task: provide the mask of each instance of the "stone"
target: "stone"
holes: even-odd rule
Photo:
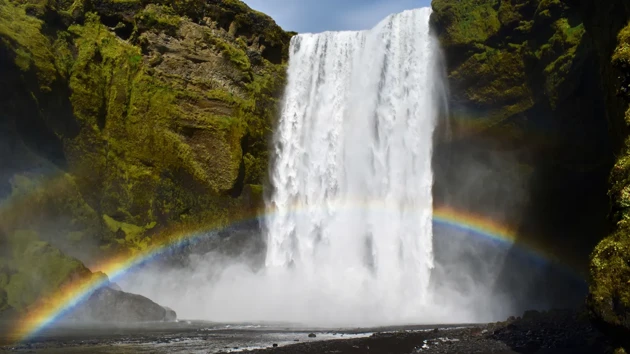
[[[77,322],[94,323],[129,323],[150,322],[175,321],[177,317],[175,312],[168,308],[163,307],[143,296],[128,293],[105,287],[94,292],[85,302],[81,304],[69,315],[67,319]]]

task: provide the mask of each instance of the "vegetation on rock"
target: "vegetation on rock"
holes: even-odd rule
[[[80,270],[80,265],[65,260],[54,247],[90,262],[112,254],[140,252],[174,230],[202,231],[208,224],[216,227],[250,216],[262,206],[260,198],[252,198],[252,192],[264,183],[268,162],[267,145],[284,81],[290,34],[283,31],[268,16],[252,10],[238,0],[115,1],[0,0],[0,106],[6,112],[0,119],[0,240],[29,239],[30,245],[19,250],[49,257],[60,274],[44,274],[43,290],[34,289],[24,275],[29,270],[19,265],[8,271],[0,266],[0,308],[24,309],[39,296]],[[23,300],[16,300],[16,290],[24,294]],[[0,255],[0,259],[13,259],[11,255]]]
[[[628,141],[630,84],[630,4],[620,0],[595,1],[591,0],[564,1],[552,0],[433,0],[432,27],[444,47],[455,129],[460,129],[460,136],[480,135],[503,142],[500,148],[518,151],[539,176],[535,183],[544,192],[538,197],[531,192],[534,215],[526,217],[534,220],[547,219],[552,230],[555,222],[558,232],[539,236],[545,244],[559,243],[566,250],[568,244],[575,249],[580,242],[589,250],[610,231],[610,236],[601,241],[591,256],[590,273],[592,279],[588,304],[594,319],[628,349],[630,328],[630,293],[628,285],[630,254],[628,217],[630,204],[630,150]],[[606,223],[607,203],[605,193],[608,186],[611,205],[610,226]],[[607,186],[605,177],[609,173],[610,177]]]
[[[531,143],[532,134],[514,135],[513,125],[523,124],[527,127],[546,126],[554,140],[546,155],[537,155],[541,160],[548,159],[550,164],[559,165],[562,159],[586,162],[609,174],[608,195],[610,199],[609,234],[595,248],[591,255],[590,268],[591,279],[588,306],[593,320],[622,347],[630,350],[630,285],[630,129],[630,3],[622,0],[584,0],[570,1],[548,0],[433,0],[432,25],[446,52],[451,98],[456,123],[462,123],[464,130],[502,138],[521,148]],[[591,204],[591,197],[582,193],[605,193],[591,188],[603,178],[588,174],[591,183],[572,190],[582,194],[577,205]],[[568,206],[569,194],[561,194],[562,207],[569,211],[580,208]],[[571,222],[563,225],[564,233],[579,221],[573,210]],[[610,127],[605,134],[581,133],[576,127],[586,131]],[[585,176],[582,171],[572,167],[566,176]],[[573,246],[582,237],[574,234],[567,241]],[[601,239],[607,232],[590,235],[594,239]],[[585,215],[594,220],[600,217],[596,212]],[[547,196],[543,200],[547,205],[555,198]],[[597,210],[608,210],[603,204]],[[561,193],[559,185],[553,193]],[[551,184],[548,177],[543,183]],[[616,160],[613,164],[612,150]]]
[[[494,127],[499,129],[509,123],[510,118],[542,107],[554,114],[560,114],[566,105],[575,103],[566,101],[575,98],[574,93],[579,89],[585,58],[588,54],[583,52],[582,39],[585,27],[576,18],[576,10],[563,2],[539,0],[517,1],[475,0],[433,0],[432,25],[445,50],[453,103],[456,108],[466,112],[468,129],[478,132]]]
[[[611,0],[604,3],[590,6],[599,10],[589,13],[590,20],[587,24],[587,29],[591,29],[601,65],[601,75],[606,84],[608,95],[608,117],[616,131],[611,131],[611,139],[616,139],[619,149],[616,160],[609,177],[610,188],[608,193],[611,203],[611,233],[598,244],[591,256],[591,283],[588,304],[591,315],[600,328],[613,337],[615,341],[627,351],[630,347],[628,336],[630,332],[630,288],[628,284],[630,277],[630,139],[627,132],[630,125],[630,87],[628,87],[630,74],[629,60],[630,32],[630,5],[624,2]],[[606,10],[614,9],[615,17],[610,19]],[[597,26],[602,20],[613,25],[607,26]],[[585,10],[590,7],[586,3]]]

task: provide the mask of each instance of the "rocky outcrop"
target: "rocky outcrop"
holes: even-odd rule
[[[82,303],[63,319],[84,322],[117,322],[122,323],[156,321],[176,321],[176,314],[173,310],[163,307],[144,297],[123,292],[114,284],[109,282],[106,275],[99,273],[92,273],[80,261],[66,255],[46,242],[39,241],[40,237],[34,231],[18,230],[8,238],[7,247],[11,254],[5,254],[0,265],[0,318],[19,317],[40,306],[46,306],[47,301],[56,296],[58,292],[75,284],[89,283],[93,282],[102,284]]]
[[[35,232],[24,230],[18,230],[11,235],[7,242],[2,244],[9,252],[3,256],[0,270],[0,311],[13,310],[20,312],[25,312],[38,300],[51,295],[65,284],[75,281],[88,280],[94,275],[78,260],[66,256],[57,249],[45,242],[39,240],[39,235]]]
[[[173,236],[226,227],[233,222],[251,218],[262,205],[262,189],[268,163],[267,145],[285,78],[285,66],[291,34],[278,27],[270,17],[251,9],[239,0],[116,1],[0,0],[0,183],[0,310],[9,307],[18,312],[26,311],[29,305],[71,278],[91,274],[77,259],[89,266],[107,257],[138,254],[155,243],[167,242]],[[119,301],[132,307],[137,299],[127,298],[111,289],[94,295],[106,303]],[[32,270],[18,261],[30,257],[26,252],[50,254],[53,264],[35,262]],[[28,247],[12,247],[15,238],[29,240]],[[33,273],[43,282],[29,281]],[[97,306],[96,313],[107,312]]]
[[[616,343],[624,347],[627,353],[630,349],[630,294],[628,280],[630,276],[630,248],[628,219],[630,215],[628,191],[630,187],[630,140],[628,127],[630,122],[630,88],[628,80],[630,75],[630,4],[624,1],[593,1],[583,0],[581,4],[586,27],[590,34],[599,60],[601,78],[604,83],[607,102],[607,113],[611,126],[611,137],[617,144],[617,158],[609,177],[609,195],[611,203],[609,218],[611,222],[611,233],[598,244],[591,256],[591,283],[588,303],[591,316],[600,327],[614,338]]]
[[[603,239],[591,254],[589,310],[594,321],[621,346],[630,349],[630,293],[628,289],[630,244],[628,223],[629,147],[630,50],[630,4],[621,0],[594,1],[590,0],[566,1],[542,0],[513,1],[509,0],[434,0],[433,26],[445,49],[456,136],[464,141],[470,137],[492,142],[490,150],[503,152],[518,150],[517,161],[527,163],[535,171],[545,171],[534,179],[532,199],[526,203],[543,212],[528,214],[527,220],[549,220],[542,229],[557,231],[540,233],[548,245],[579,248]],[[583,254],[578,257],[583,264],[587,256]],[[545,134],[537,134],[542,127]],[[450,168],[457,170],[456,162]],[[605,199],[607,190],[610,201]]]
[[[85,302],[78,306],[65,320],[83,323],[118,323],[159,322],[165,321],[170,322],[175,321],[177,317],[176,313],[170,309],[159,305],[147,298],[139,295],[132,294],[106,287],[96,290]]]
[[[97,254],[104,250],[141,250],[151,243],[152,235],[175,224],[187,225],[220,224],[251,215],[260,205],[261,198],[243,197],[243,191],[259,191],[266,174],[267,142],[284,80],[284,67],[290,35],[282,30],[267,16],[250,9],[240,1],[76,1],[72,2],[1,0],[0,5],[1,106],[4,113],[1,119],[0,196],[13,206],[1,217],[11,220],[7,232],[29,225],[68,253],[84,245]],[[18,209],[27,213],[8,215]]]
[[[566,262],[585,270],[588,254],[606,232],[606,179],[614,159],[606,114],[606,102],[602,89],[596,55],[582,19],[580,10],[573,2],[540,0],[433,0],[432,27],[444,50],[450,95],[450,113],[449,126],[453,134],[453,139],[437,146],[434,164],[436,172],[436,201],[467,209],[477,208],[497,221],[517,227],[521,237],[518,241],[545,250]]]
[[[548,123],[553,130],[554,120],[560,120],[558,116],[572,116],[596,111],[595,103],[578,101],[577,94],[591,89],[592,61],[588,45],[583,42],[585,30],[576,10],[565,2],[540,0],[519,1],[433,0],[432,25],[444,48],[451,91],[451,105],[454,109],[456,127],[467,132],[477,132],[494,128],[508,134],[518,128],[509,126],[521,123],[525,116]],[[521,137],[509,136],[512,143],[520,145],[525,140]]]

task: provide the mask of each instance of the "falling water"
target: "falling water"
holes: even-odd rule
[[[418,9],[390,16],[370,31],[296,35],[292,40],[287,84],[281,115],[275,134],[271,180],[273,191],[267,206],[272,211],[264,222],[267,241],[266,266],[257,271],[241,264],[228,264],[211,254],[191,259],[193,270],[156,272],[156,278],[144,277],[142,281],[124,283],[133,290],[154,289],[140,292],[175,307],[182,318],[201,318],[227,322],[278,321],[329,326],[361,326],[412,323],[441,323],[462,320],[462,307],[450,308],[455,302],[430,290],[434,265],[432,218],[432,138],[441,98],[438,46],[429,33],[430,9]],[[155,279],[153,286],[147,279]]]
[[[531,260],[520,261],[513,250],[474,236],[466,229],[456,230],[437,228],[434,242],[432,216],[432,141],[438,114],[445,101],[438,45],[429,32],[430,9],[418,9],[390,16],[370,31],[297,35],[292,39],[286,91],[272,149],[271,194],[267,202],[270,212],[264,223],[267,240],[266,265],[260,269],[248,262],[229,258],[219,252],[190,256],[189,265],[183,269],[165,269],[155,266],[123,281],[124,290],[140,293],[177,310],[181,318],[210,320],[220,322],[290,322],[313,326],[377,326],[393,324],[464,323],[494,321],[515,314],[514,310],[531,304],[511,300],[524,289],[534,289],[537,277],[545,279],[546,267],[534,266]],[[479,164],[456,166],[470,181],[487,176],[491,166]],[[502,158],[500,167],[510,166],[510,162]],[[468,184],[457,188],[466,192]]]
[[[268,240],[266,267],[269,272],[292,272],[299,283],[307,284],[313,299],[309,303],[327,312],[338,314],[368,311],[383,320],[384,313],[391,319],[408,318],[418,320],[425,308],[431,272],[434,265],[432,234],[432,138],[437,112],[437,47],[429,32],[430,9],[424,8],[391,15],[368,32],[331,32],[297,35],[291,42],[288,81],[274,147],[275,160],[272,171],[273,194],[267,205],[276,211],[266,221]]]

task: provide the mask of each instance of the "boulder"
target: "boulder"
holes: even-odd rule
[[[94,292],[85,302],[81,304],[69,315],[67,319],[77,322],[118,323],[133,323],[144,322],[175,321],[177,318],[175,311],[161,306],[146,297],[117,290],[108,287],[104,287]]]

